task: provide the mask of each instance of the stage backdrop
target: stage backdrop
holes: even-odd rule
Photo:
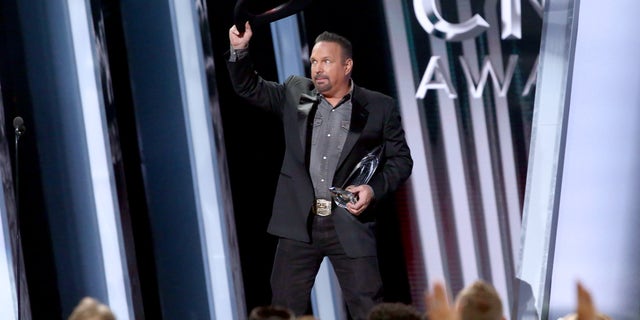
[[[437,280],[445,281],[454,295],[476,279],[484,279],[496,287],[504,302],[507,317],[512,318],[516,304],[516,289],[515,268],[518,257],[522,207],[526,176],[543,11],[543,3],[535,0],[525,1],[440,1],[437,7],[434,0],[401,1],[385,0],[384,4],[398,98],[409,143],[416,163],[411,179],[411,212],[404,221],[406,256],[414,304],[421,305],[424,290]]]

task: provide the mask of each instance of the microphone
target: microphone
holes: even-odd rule
[[[24,121],[22,117],[18,116],[13,119],[13,127],[14,125],[16,137],[18,137],[22,135],[26,130],[26,126],[24,125]]]
[[[20,214],[19,169],[18,145],[20,136],[24,133],[26,129],[23,118],[18,116],[13,119],[13,125],[15,129],[15,200],[16,214],[15,219],[17,227],[16,240],[18,255],[16,270],[17,270],[16,281],[16,287],[18,303],[18,320],[22,319],[22,299],[21,284],[23,276],[22,275],[22,264],[23,262],[22,257],[20,222]]]

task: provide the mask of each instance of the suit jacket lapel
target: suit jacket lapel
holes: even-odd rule
[[[308,117],[313,117],[315,113],[314,110],[317,105],[318,99],[314,89],[311,93],[301,93],[297,109],[297,119],[299,131],[300,141],[303,153],[306,158],[309,153],[308,146],[308,139],[310,139],[310,126],[312,123],[313,119]]]
[[[337,169],[339,169],[352,150],[358,140],[367,121],[368,115],[368,111],[366,107],[367,102],[361,99],[358,93],[357,87],[354,87],[352,101],[352,112],[349,131],[338,163]]]

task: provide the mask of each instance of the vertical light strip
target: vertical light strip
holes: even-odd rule
[[[456,105],[444,90],[437,90],[441,125],[450,187],[449,193],[452,200],[458,246],[463,279],[464,284],[479,278],[476,242],[474,238],[473,225],[469,201],[469,192],[465,175],[467,170],[464,165],[461,140],[458,126],[459,122],[457,118]],[[440,56],[444,65],[449,65],[447,46],[444,40],[434,37],[429,37],[430,44],[433,55]]]
[[[444,282],[446,276],[444,268],[443,253],[441,249],[432,189],[428,168],[428,163],[424,139],[422,117],[415,97],[416,81],[411,75],[413,75],[410,50],[403,11],[402,2],[395,0],[384,0],[383,2],[394,70],[399,105],[407,141],[412,153],[414,164],[412,173],[409,179],[410,183],[411,205],[414,211],[413,216],[417,223],[423,260],[426,271],[428,281],[439,280]]]
[[[561,191],[557,193],[557,228],[555,232],[550,289],[546,319],[555,319],[576,308],[575,296],[577,279],[590,290],[598,310],[613,319],[640,319],[640,232],[640,127],[638,123],[640,116],[640,73],[640,43],[638,39],[640,4],[637,0],[623,0],[604,5],[599,2],[581,1],[573,7],[573,14],[565,16],[566,22],[577,21],[572,42],[575,50],[564,57],[565,63],[569,64],[569,78],[565,85],[566,91],[564,133],[564,155],[561,165]],[[558,9],[556,1],[549,1],[549,13]]]
[[[13,260],[13,251],[11,247],[11,234],[8,222],[8,214],[3,190],[0,190],[0,319],[18,319],[18,308],[17,291],[14,265]]]
[[[296,14],[273,22],[270,25],[274,50],[278,72],[279,81],[284,82],[289,75],[294,75],[304,76],[304,69],[302,61],[303,57],[301,56],[302,48],[299,32],[298,20]]]
[[[278,71],[279,81],[284,82],[289,75],[295,75],[304,76],[304,71],[303,62],[298,22],[296,14],[276,21],[270,24],[277,67]],[[346,319],[346,313],[342,301],[339,283],[331,265],[329,259],[324,259],[316,277],[316,282],[312,290],[312,304],[315,316],[325,319],[336,319],[334,320]]]
[[[189,140],[189,145],[200,232],[206,276],[211,319],[238,319],[246,311],[238,310],[235,298],[231,266],[235,264],[229,258],[227,238],[229,234],[222,206],[219,178],[214,167],[218,166],[215,156],[215,143],[212,133],[211,115],[208,110],[206,80],[204,75],[203,54],[199,39],[198,18],[195,14],[196,10],[192,1],[170,0],[174,33],[174,40],[176,47],[183,99]]]
[[[469,94],[469,101],[476,155],[476,161],[480,186],[480,196],[482,200],[482,205],[491,272],[491,282],[500,295],[505,307],[505,315],[508,319],[510,315],[509,309],[511,296],[508,286],[502,242],[496,192],[493,170],[484,101]],[[462,41],[463,55],[472,74],[478,79],[480,73],[478,64],[480,60],[476,48],[476,38]],[[462,19],[473,16],[469,2],[470,1],[458,1],[458,14]]]
[[[496,112],[499,143],[503,177],[504,191],[504,198],[506,202],[509,225],[510,240],[512,250],[511,255],[514,257],[518,255],[521,223],[521,204],[518,192],[519,188],[517,180],[515,157],[513,145],[509,107],[507,97],[494,94],[494,101]],[[487,30],[488,51],[490,56],[493,52],[496,56],[502,56],[502,49],[499,28],[495,27]],[[491,26],[499,26],[499,20],[497,17],[497,6],[494,1],[486,1],[485,6],[486,18]],[[497,70],[504,70],[503,59],[492,59],[493,64]]]
[[[116,203],[110,153],[100,91],[99,81],[93,48],[94,40],[92,36],[90,14],[85,0],[67,0],[67,6],[69,15],[78,82],[91,175],[91,180],[96,215],[98,226],[104,272],[108,297],[108,304],[119,320],[134,319],[131,300],[129,281],[120,226],[119,213]]]
[[[516,275],[531,287],[538,317],[547,318],[545,305],[549,300],[550,275],[553,256],[555,226],[554,219],[558,205],[562,170],[561,166],[564,155],[563,136],[564,119],[568,116],[568,103],[573,54],[578,12],[573,8],[579,5],[579,0],[558,0],[546,5],[553,6],[553,10],[545,10],[541,42],[539,71],[536,88],[530,151],[524,202],[520,252]],[[518,310],[519,314],[530,310]]]
[[[320,319],[333,319],[338,320],[343,319],[347,319],[343,301],[342,300],[342,293],[333,268],[328,258],[325,257],[318,272],[312,292],[312,305],[314,312],[314,316]]]

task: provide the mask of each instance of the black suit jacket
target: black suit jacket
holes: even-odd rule
[[[313,98],[317,93],[311,80],[303,77],[291,76],[282,84],[265,80],[256,73],[249,56],[234,62],[227,62],[230,77],[236,92],[252,104],[278,114],[283,122],[285,142],[285,152],[277,187],[268,232],[277,236],[306,242],[310,242],[309,227],[310,212],[315,200],[314,190],[306,162],[308,152],[306,140],[308,117],[313,107]],[[384,144],[384,151],[378,169],[369,182],[375,194],[375,199],[380,199],[397,188],[410,175],[413,162],[405,139],[397,106],[392,98],[354,85],[352,99],[352,112],[350,128],[334,177],[333,186],[341,186],[359,161],[376,146]],[[346,210],[335,206],[332,216],[337,233],[347,255],[353,257],[372,256],[376,255],[374,202],[368,209],[359,216],[354,216]]]

